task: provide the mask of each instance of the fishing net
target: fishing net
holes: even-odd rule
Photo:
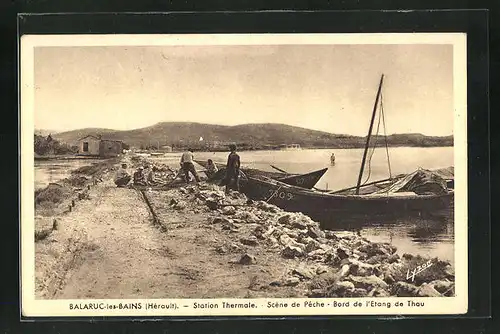
[[[433,171],[440,176],[445,179],[454,179],[454,168],[452,165],[451,167],[443,168],[435,170]]]
[[[431,194],[438,195],[446,194],[448,192],[446,180],[437,173],[424,169],[420,169],[407,175],[390,186],[389,187],[377,192],[378,194],[385,193],[413,192],[419,195]]]

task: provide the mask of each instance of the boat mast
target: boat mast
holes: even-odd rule
[[[361,183],[367,154],[373,126],[377,109],[378,103],[380,97],[382,85],[383,83],[384,75],[382,74],[380,81],[376,98],[373,109],[373,111],[370,124],[368,133],[364,152],[361,165],[360,171],[356,188],[356,195],[360,194],[359,193],[359,190]]]

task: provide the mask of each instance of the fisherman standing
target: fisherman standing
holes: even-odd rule
[[[236,145],[232,144],[229,146],[231,151],[228,158],[226,169],[226,173],[225,186],[226,184],[225,193],[229,195],[229,189],[232,188],[240,192],[239,183],[240,161],[240,156],[236,152]]]
[[[186,183],[189,183],[190,178],[189,173],[191,173],[194,177],[196,181],[196,182],[200,182],[200,179],[196,171],[195,167],[193,163],[194,159],[194,156],[192,152],[192,149],[189,148],[187,151],[182,154],[181,160],[180,162],[182,166],[182,168],[185,174]]]

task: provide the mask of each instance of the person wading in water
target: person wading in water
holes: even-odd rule
[[[229,189],[232,188],[240,192],[239,183],[240,159],[239,155],[236,152],[236,145],[233,144],[229,146],[231,151],[228,158],[226,169],[226,173],[225,186],[226,184],[225,193],[229,195]]]
[[[191,149],[189,148],[182,156],[180,161],[182,166],[182,168],[185,174],[186,183],[189,183],[190,178],[189,173],[193,174],[194,178],[195,178],[196,182],[200,182],[200,179],[196,171],[194,164],[193,165],[194,156]]]

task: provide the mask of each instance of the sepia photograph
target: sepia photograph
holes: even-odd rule
[[[317,34],[24,36],[21,41],[22,200],[21,204],[22,288],[24,315],[273,315],[466,313],[467,309],[467,215],[466,67],[465,34]]]

